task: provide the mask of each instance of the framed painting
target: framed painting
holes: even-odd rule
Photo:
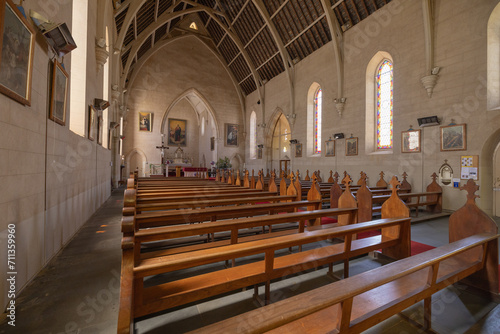
[[[11,0],[0,0],[0,92],[24,105],[31,106],[31,92],[33,61],[35,37],[35,30]]]
[[[263,148],[259,147],[257,149],[257,159],[262,159],[262,149]]]
[[[335,155],[335,141],[330,138],[329,140],[325,142],[325,156],[328,157],[334,157]]]
[[[295,146],[295,157],[302,157],[302,143],[296,143]]]
[[[89,105],[89,111],[88,130],[88,139],[93,140],[91,141],[95,140],[96,133],[97,117],[97,112],[93,105]]]
[[[420,134],[421,130],[407,130],[409,131],[404,131],[402,132],[401,145],[401,152],[404,153],[417,153],[421,151],[421,138]]]
[[[186,146],[187,144],[186,138],[187,120],[168,118],[169,135],[168,140],[168,145],[179,146]]]
[[[225,146],[232,146],[237,147],[239,143],[238,140],[239,129],[239,125],[237,124],[233,124],[225,123]]]
[[[353,156],[358,155],[358,137],[352,137],[346,139],[346,156]]]
[[[65,126],[66,109],[67,103],[68,81],[68,74],[56,59],[53,66],[52,81],[51,89],[50,106],[49,118],[59,124]]]
[[[144,112],[139,112],[139,131],[143,131],[150,132],[152,131],[152,113]]]
[[[456,124],[452,125],[444,126],[440,127],[441,135],[441,151],[451,151],[466,150],[466,124]]]
[[[215,150],[215,137],[211,137],[210,140],[210,150],[213,151]]]
[[[100,145],[102,145],[103,137],[103,117],[101,116],[100,115],[97,119],[97,143]]]

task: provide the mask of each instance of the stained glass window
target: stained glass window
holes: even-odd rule
[[[377,109],[376,108],[377,116],[377,149],[392,149],[393,145],[393,66],[391,62],[386,59],[381,64],[378,69],[376,77]]]
[[[313,125],[314,129],[313,134],[313,142],[314,154],[318,154],[321,153],[321,139],[322,105],[322,91],[319,87],[315,94],[314,101],[314,114]]]

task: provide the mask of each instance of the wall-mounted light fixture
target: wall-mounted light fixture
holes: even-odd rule
[[[94,104],[93,104],[95,109],[99,111],[105,110],[111,104],[107,101],[102,99],[96,98],[94,100]]]
[[[333,138],[336,139],[340,139],[344,138],[344,134],[342,133],[337,133],[333,135]]]
[[[266,123],[261,123],[256,125],[259,127],[261,127],[265,128],[266,127]]]
[[[298,140],[296,139],[291,139],[290,142],[290,144],[297,144],[298,142]]]
[[[262,144],[257,145],[258,148],[262,148],[265,146]]]

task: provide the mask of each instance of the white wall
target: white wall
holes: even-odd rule
[[[92,141],[75,134],[69,130],[69,122],[72,112],[68,107],[66,125],[62,126],[48,119],[49,99],[49,80],[51,59],[43,38],[37,36],[34,54],[31,107],[24,106],[1,94],[0,99],[1,110],[0,115],[0,182],[2,186],[0,192],[0,265],[7,269],[7,225],[15,224],[16,256],[16,296],[26,285],[73,236],[76,232],[110,195],[111,185],[111,152]],[[87,75],[88,102],[102,94],[102,76],[96,75],[94,44],[96,31],[95,22],[89,22],[89,68]],[[71,27],[71,2],[43,8],[32,2],[24,5],[26,13],[31,9],[39,12],[56,22],[65,22]],[[0,276],[0,300],[4,308],[8,302],[7,293],[6,270],[2,270]],[[67,55],[63,60],[67,72],[71,72],[71,56]],[[97,9],[95,3],[91,1],[90,16],[95,16]]]
[[[296,65],[294,86],[296,119],[291,135],[305,146],[308,140],[306,124],[307,92],[313,82],[319,83],[323,90],[323,140],[339,132],[359,138],[359,156],[345,156],[345,140],[336,140],[336,157],[307,157],[304,150],[302,158],[291,157],[293,169],[308,170],[320,169],[324,177],[332,170],[341,173],[346,169],[356,183],[362,170],[368,174],[370,186],[378,180],[381,169],[386,173],[385,181],[406,171],[409,175],[408,180],[416,191],[424,189],[431,182],[430,174],[437,172],[446,158],[457,176],[460,172],[460,155],[478,155],[488,161],[493,157],[482,157],[482,149],[486,142],[500,126],[500,113],[496,110],[487,110],[486,103],[487,53],[487,22],[498,1],[469,2],[465,0],[436,2],[435,23],[435,65],[441,67],[438,82],[430,99],[419,80],[426,75],[426,65],[422,1],[395,0],[344,33],[345,71],[344,95],[347,99],[343,116],[339,117],[332,99],[339,97],[333,46],[329,43]],[[386,51],[394,58],[394,145],[392,154],[366,154],[365,149],[366,94],[365,87],[366,67],[371,59],[379,51]],[[423,149],[421,153],[401,154],[401,132],[409,129],[410,125],[418,129],[417,118],[436,115],[441,119],[442,125],[447,125],[452,121],[467,124],[467,151],[440,152],[440,126],[423,128]],[[289,95],[281,93],[288,90],[287,74],[283,73],[265,85],[265,103],[257,105],[258,95],[255,91],[246,99],[247,123],[253,109],[257,114],[257,123],[265,122],[268,128],[263,133],[271,133],[273,115],[278,107],[286,114],[290,113]],[[465,195],[455,188],[444,187],[444,209],[457,209],[465,202]],[[266,168],[270,166],[269,148],[265,148],[263,160],[247,160],[252,168]],[[491,191],[478,200],[483,209],[491,212]],[[491,173],[480,173],[478,183],[485,184],[490,183]],[[262,120],[262,105],[266,116]]]

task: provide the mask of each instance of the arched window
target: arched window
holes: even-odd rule
[[[205,132],[205,118],[206,117],[202,116],[201,123],[201,136],[204,136]]]
[[[378,150],[385,149],[392,149],[393,145],[393,65],[388,59],[384,59],[378,68],[376,76],[376,128],[377,148]]]
[[[256,139],[256,114],[253,110],[250,116],[250,159],[255,159],[257,158],[256,153],[256,144],[257,146]]]
[[[88,108],[87,95],[87,50],[88,14],[88,0],[82,0],[73,2],[72,28],[71,33],[78,47],[71,52],[70,91],[70,99],[69,103],[70,117],[70,121],[69,126],[70,130],[81,136],[86,136],[88,127],[87,121],[88,117],[86,117]]]
[[[315,94],[314,99],[313,122],[313,150],[314,154],[321,154],[321,136],[322,114],[322,89],[318,88]]]

